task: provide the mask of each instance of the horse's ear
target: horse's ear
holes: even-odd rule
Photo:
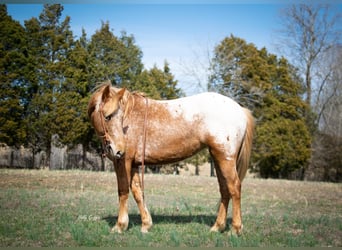
[[[102,93],[102,101],[106,101],[110,98],[112,97],[111,88],[110,84],[109,86],[108,84],[104,89]]]
[[[118,93],[117,93],[119,101],[121,98],[122,98],[126,90],[126,88],[121,88],[123,89],[120,89]]]

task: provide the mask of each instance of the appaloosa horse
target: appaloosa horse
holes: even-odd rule
[[[139,209],[142,221],[141,232],[146,232],[152,227],[152,219],[146,206],[139,176],[139,166],[144,162],[150,165],[175,162],[191,156],[203,148],[208,147],[209,151],[215,162],[215,168],[218,179],[221,197],[216,221],[212,227],[211,231],[224,231],[226,224],[228,203],[231,197],[233,203],[232,222],[233,233],[241,234],[242,230],[241,207],[241,183],[246,173],[248,167],[251,149],[254,126],[254,120],[249,110],[243,108],[230,98],[214,93],[204,93],[188,97],[164,101],[149,99],[138,93],[132,93],[125,89],[112,87],[109,81],[99,86],[92,96],[88,106],[88,114],[97,134],[102,140],[107,157],[113,161],[117,177],[119,201],[119,212],[117,222],[112,230],[118,232],[126,230],[129,222],[127,202],[130,188]]]

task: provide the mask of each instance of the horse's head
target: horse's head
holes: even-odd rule
[[[124,89],[117,89],[112,87],[110,82],[100,87],[92,96],[89,103],[88,108],[88,114],[92,124],[97,134],[101,138],[104,147],[105,153],[111,160],[118,159],[122,158],[125,153],[125,147],[126,147],[123,129],[123,121],[124,111],[120,107],[120,101],[124,94],[126,90]]]

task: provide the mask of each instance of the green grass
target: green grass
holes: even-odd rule
[[[219,199],[218,185],[216,178],[155,175],[145,175],[145,197],[155,225],[148,234],[141,234],[140,229],[140,217],[132,196],[129,201],[130,222],[128,230],[122,234],[109,233],[116,221],[118,200],[115,173],[107,173],[72,171],[48,171],[8,170],[0,169],[0,246],[129,246],[163,247],[168,246],[178,247],[185,246],[218,247],[235,246],[308,246],[342,246],[342,184],[301,182],[278,180],[267,180],[247,178],[243,184],[242,204],[244,231],[241,237],[230,235],[229,228],[231,220],[229,215],[227,230],[222,233],[213,233],[209,231],[216,218],[217,203]]]

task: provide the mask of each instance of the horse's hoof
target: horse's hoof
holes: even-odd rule
[[[119,233],[120,234],[124,232],[122,231],[124,231],[128,228],[126,227],[123,228],[118,225],[116,225],[111,229],[111,233]]]
[[[152,221],[150,218],[150,221],[146,223],[143,223],[142,227],[141,228],[141,232],[144,233],[148,233],[153,224],[152,225]]]
[[[225,225],[219,225],[216,223],[211,227],[210,231],[213,232],[223,232],[225,228]]]
[[[241,226],[237,228],[233,226],[232,227],[230,231],[229,232],[230,235],[233,236],[238,236],[238,237],[242,235],[243,224],[242,226],[241,224]]]
[[[111,233],[117,233],[121,234],[122,232],[122,231],[119,227],[115,226],[111,229]]]

